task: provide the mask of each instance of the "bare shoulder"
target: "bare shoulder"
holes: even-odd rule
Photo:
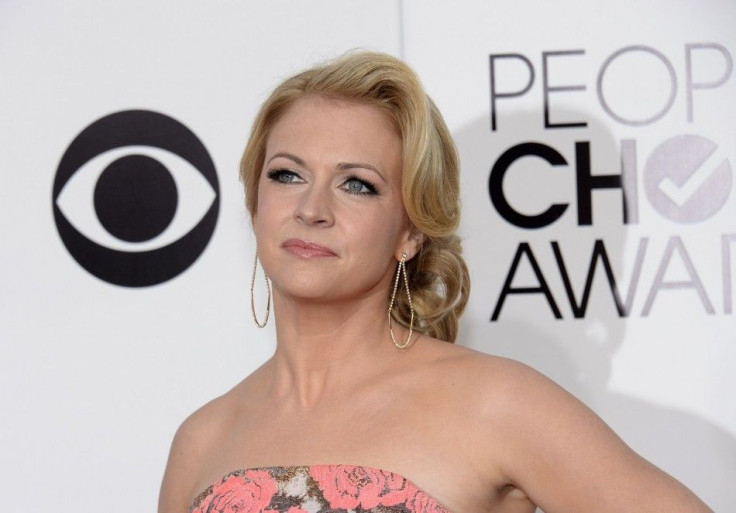
[[[510,359],[478,351],[459,345],[428,338],[423,341],[423,362],[429,370],[444,383],[451,386],[461,394],[472,392],[467,399],[491,404],[496,403],[498,407],[517,407],[519,402],[508,401],[512,397],[518,397],[518,393],[529,393],[540,394],[550,400],[566,400],[568,395],[560,387],[540,373],[523,363]]]
[[[583,404],[552,381],[532,368],[518,361],[481,352],[462,346],[427,338],[423,342],[418,368],[422,369],[425,394],[441,397],[440,404],[449,405],[455,411],[441,411],[446,418],[457,419],[458,439],[472,437],[482,441],[490,432],[496,439],[507,434],[517,438],[520,429],[528,429],[539,421],[540,416],[548,421],[558,416],[558,412],[567,409],[583,415],[592,414]],[[478,455],[491,457],[495,460],[499,459],[500,444],[492,444],[493,455]]]
[[[188,416],[177,429],[172,443],[159,497],[159,513],[187,511],[189,506],[188,500],[197,492],[196,488],[201,480],[201,471],[203,461],[232,421],[233,412],[237,410],[233,407],[248,378],[228,392],[210,401]]]
[[[488,470],[487,476],[502,476],[502,480],[520,491],[545,511],[644,511],[701,512],[709,510],[696,496],[681,484],[635,453],[588,407],[545,376],[522,363],[439,342],[427,342],[427,357],[437,365],[432,374],[439,377],[441,393],[451,395],[450,400],[459,405],[463,422],[450,423],[454,439],[469,440],[473,448],[469,452],[476,468]]]

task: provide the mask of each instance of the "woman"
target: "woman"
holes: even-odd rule
[[[469,290],[468,276],[455,232],[459,219],[457,155],[447,128],[413,72],[398,60],[379,53],[354,53],[292,77],[276,88],[258,114],[240,167],[257,243],[257,256],[272,284],[277,340],[275,355],[230,391],[201,408],[184,422],[175,436],[161,492],[159,512],[312,512],[345,511],[532,512],[537,505],[546,512],[709,511],[689,490],[632,452],[605,424],[576,399],[527,366],[452,345]]]

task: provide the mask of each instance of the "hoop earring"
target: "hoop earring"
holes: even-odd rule
[[[264,272],[264,276],[267,292],[267,303],[265,320],[262,323],[258,321],[255,310],[254,299],[254,288],[257,268],[258,260],[257,252],[256,251],[254,262],[250,288],[251,310],[253,320],[259,328],[264,328],[268,321],[270,313],[271,295],[271,291],[268,278],[265,274],[265,269]]]
[[[399,262],[397,269],[396,277],[394,283],[393,291],[388,311],[388,319],[390,334],[394,345],[400,349],[404,349],[408,346],[412,336],[413,330],[414,312],[405,265],[407,254],[404,250],[402,253],[402,258]],[[409,333],[406,340],[400,345],[396,340],[392,328],[392,317],[391,313],[393,308],[400,278],[402,274],[406,290],[407,297],[411,313],[409,329]]]

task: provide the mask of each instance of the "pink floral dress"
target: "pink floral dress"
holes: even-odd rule
[[[268,467],[233,471],[206,489],[194,499],[189,509],[190,513],[439,513],[450,513],[447,509],[406,479],[392,472],[361,466],[339,465],[318,465],[314,466]]]

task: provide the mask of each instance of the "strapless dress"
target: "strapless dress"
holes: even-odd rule
[[[340,465],[316,465],[312,466],[263,467],[233,471],[211,485],[195,498],[189,508],[189,513],[434,513],[451,513],[447,509],[404,477],[392,472],[364,466]]]

